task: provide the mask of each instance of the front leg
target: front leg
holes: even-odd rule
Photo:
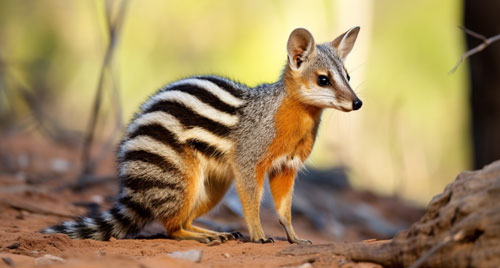
[[[241,174],[239,170],[235,171],[236,182],[235,186],[241,201],[244,215],[250,235],[250,241],[258,243],[272,243],[275,241],[271,238],[267,239],[262,228],[260,220],[260,206],[262,195],[264,176],[261,172],[257,172],[257,174]]]
[[[293,228],[291,221],[291,209],[293,190],[294,182],[296,175],[296,171],[290,168],[285,168],[277,172],[272,172],[269,176],[270,183],[270,187],[273,197],[276,209],[278,213],[279,217],[279,221],[282,226],[285,230],[289,242],[299,244],[311,244],[311,241],[298,238],[298,237]]]

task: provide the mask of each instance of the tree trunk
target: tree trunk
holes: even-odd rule
[[[500,41],[491,45],[481,52],[472,56],[469,61],[470,85],[471,124],[472,132],[474,156],[474,166],[478,169],[491,162],[500,158]],[[464,11],[464,23],[466,28],[488,37],[500,34],[500,1],[494,0],[465,0]],[[467,35],[467,49],[471,49],[483,41]]]

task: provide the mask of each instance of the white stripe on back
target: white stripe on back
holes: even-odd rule
[[[151,97],[149,101],[143,105],[142,109],[143,111],[147,110],[156,103],[163,101],[174,101],[182,104],[196,113],[200,115],[222,124],[230,127],[235,125],[238,121],[238,116],[222,112],[203,102],[191,94],[180,91],[174,90],[162,92]]]
[[[136,131],[140,126],[145,125],[149,125],[154,123],[158,123],[176,135],[179,140],[183,137],[178,137],[183,133],[184,129],[183,125],[173,116],[169,114],[162,111],[157,111],[155,112],[140,115],[140,117],[136,118],[128,127],[127,132],[132,133]]]
[[[134,138],[129,140],[128,140],[122,145],[122,149],[119,154],[119,157],[123,157],[127,151],[140,150],[144,150],[158,155],[166,159],[177,167],[178,169],[183,170],[183,163],[177,152],[168,146],[148,136],[138,136]]]
[[[231,150],[233,143],[226,139],[220,137],[214,134],[209,131],[199,127],[196,127],[188,129],[184,129],[183,125],[173,116],[167,113],[160,111],[154,112],[142,115],[131,123],[128,128],[128,133],[132,133],[142,125],[147,125],[155,123],[159,124],[173,133],[181,143],[185,143],[189,139],[195,139],[216,147],[223,152],[227,152]]]
[[[196,86],[204,89],[216,96],[222,101],[229,105],[234,107],[238,107],[244,104],[244,101],[236,97],[235,97],[224,89],[212,82],[207,80],[194,78],[190,78],[182,80],[173,83],[167,86],[167,90],[175,86],[187,84]]]
[[[186,136],[185,140],[190,139],[194,139],[208,143],[208,144],[216,147],[223,152],[227,152],[231,150],[233,144],[231,141],[221,138],[206,130],[202,128],[198,127],[194,127],[184,132],[185,138]]]

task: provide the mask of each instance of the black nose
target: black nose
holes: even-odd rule
[[[359,99],[357,99],[353,101],[353,109],[356,110],[360,109],[362,106],[362,101]]]

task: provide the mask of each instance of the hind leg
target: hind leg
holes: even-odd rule
[[[186,222],[185,226],[186,230],[204,234],[208,236],[211,239],[216,240],[220,240],[223,242],[241,237],[241,234],[237,232],[233,233],[223,232],[218,232],[195,226],[192,225],[192,221],[198,217],[206,213],[218,204],[225,194],[227,190],[231,184],[230,178],[221,176],[219,175],[213,174],[207,178],[205,185],[205,189],[206,195],[204,199],[198,201],[193,209],[191,218]]]
[[[200,160],[193,152],[186,151],[186,156],[184,160],[186,173],[184,174],[185,188],[183,194],[180,198],[183,203],[178,204],[175,212],[165,216],[162,221],[163,224],[168,234],[173,238],[179,240],[195,240],[203,243],[207,243],[215,239],[220,239],[217,237],[212,237],[204,233],[195,231],[190,228],[190,223],[192,220],[193,211],[197,206],[197,199],[200,193],[203,189],[202,185],[203,181],[203,172]]]

